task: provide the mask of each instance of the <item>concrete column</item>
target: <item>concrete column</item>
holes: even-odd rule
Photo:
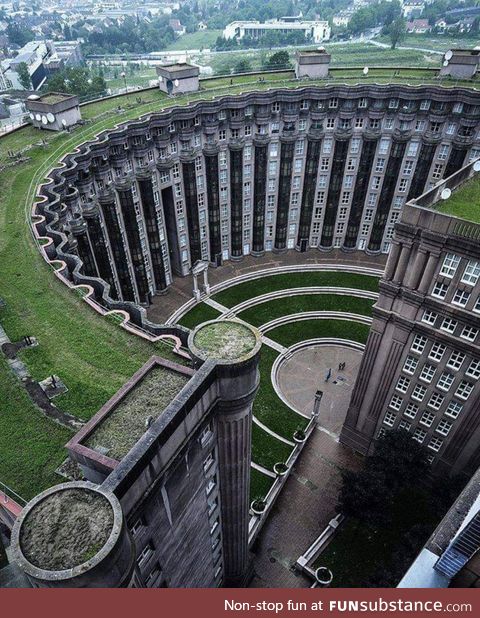
[[[313,407],[312,416],[313,417],[318,419],[320,410],[320,407],[323,395],[323,391],[319,390],[317,390],[315,394],[314,409]]]
[[[259,383],[258,365],[261,336],[256,329],[235,320],[216,320],[199,325],[189,337],[189,347],[196,366],[208,359],[216,360],[217,367],[218,400],[216,404],[218,463],[220,491],[224,568],[224,585],[230,587],[244,587],[250,575],[250,564],[248,546],[248,525],[249,519],[252,406]]]
[[[198,285],[197,275],[195,274],[193,274],[193,294],[196,300],[199,301],[201,297],[200,291]]]
[[[418,286],[418,291],[422,293],[426,293],[433,278],[434,273],[436,269],[438,261],[438,257],[430,252],[427,263],[422,276],[420,282]]]
[[[401,248],[401,252],[395,272],[393,276],[393,281],[397,283],[402,283],[408,265],[409,257],[410,259],[411,247],[404,244]]]
[[[401,248],[400,244],[394,243],[390,251],[385,270],[384,279],[387,280],[391,280],[395,271],[400,253]]]
[[[412,289],[416,289],[424,271],[427,260],[427,253],[421,250],[417,250],[414,262],[412,267],[409,271],[407,275],[405,284],[408,288]]]
[[[208,268],[205,268],[204,272],[203,270],[204,286],[204,290],[207,295],[211,294],[210,293],[210,288],[208,280]]]

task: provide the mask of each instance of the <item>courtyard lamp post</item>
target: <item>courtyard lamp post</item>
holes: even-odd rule
[[[126,72],[124,71],[123,70],[120,74],[124,81],[125,93],[127,93],[127,89]]]

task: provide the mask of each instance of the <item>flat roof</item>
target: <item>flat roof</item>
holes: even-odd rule
[[[433,209],[437,212],[454,216],[476,223],[480,223],[480,174],[477,174],[456,189],[452,190],[451,196],[447,199],[436,203]]]
[[[148,429],[148,420],[152,417],[153,421],[157,420],[165,409],[175,398],[191,378],[193,372],[181,366],[181,371],[176,369],[173,363],[149,362],[108,402],[100,412],[101,416],[94,417],[92,430],[81,440],[81,444],[111,459],[120,461],[129,451]]]

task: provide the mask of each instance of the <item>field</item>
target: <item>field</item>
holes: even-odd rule
[[[166,47],[167,51],[181,50],[198,49],[210,48],[214,45],[218,37],[221,36],[223,31],[221,29],[217,30],[210,30],[200,31],[192,33],[188,33],[180,37],[175,41]]]

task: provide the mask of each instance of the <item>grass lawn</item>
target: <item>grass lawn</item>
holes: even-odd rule
[[[286,444],[271,436],[256,424],[252,424],[252,460],[256,463],[264,467],[273,471],[274,464],[278,462],[285,462],[288,458],[293,448]]]
[[[166,51],[183,50],[208,48],[213,47],[218,37],[222,36],[223,30],[219,29],[214,29],[210,30],[205,30],[192,33],[187,33],[181,36],[172,43],[171,43],[166,47]]]
[[[192,329],[198,325],[206,321],[215,319],[220,316],[220,312],[204,302],[201,302],[193,307],[193,308],[180,319],[179,324],[187,328]]]
[[[320,555],[314,564],[314,568],[324,566],[330,569],[333,575],[332,587],[342,588],[349,587],[363,587],[375,573],[384,569],[391,572],[392,564],[392,557],[399,544],[398,532],[381,529],[375,529],[369,528],[354,519],[347,519],[341,526],[332,541]]]
[[[251,471],[250,496],[251,502],[258,497],[264,498],[267,494],[271,487],[274,481],[274,479],[265,475],[257,470],[252,468]]]
[[[271,320],[284,316],[297,313],[313,311],[338,311],[351,312],[363,315],[371,315],[374,300],[338,294],[311,294],[305,295],[292,296],[270,300],[245,310],[239,313],[238,317],[256,326],[260,326]]]
[[[72,435],[70,431],[49,420],[34,406],[24,390],[10,371],[4,357],[0,356],[0,478],[2,482],[10,487],[26,500],[33,498],[37,493],[57,483],[62,482],[62,478],[54,473],[55,468],[66,458],[67,453],[63,447]]]
[[[297,322],[280,326],[268,332],[267,336],[285,347],[289,347],[302,341],[314,338],[329,337],[336,337],[359,342],[365,344],[369,331],[369,326],[351,321],[330,319],[314,319],[310,320],[304,320]]]
[[[408,34],[399,44],[400,47],[413,47],[436,50],[444,52],[454,47],[462,48],[462,49],[474,47],[478,44],[478,38],[474,37],[463,37],[444,35],[438,35],[427,33],[418,35]],[[390,40],[388,36],[380,36],[375,39],[386,44],[390,44]]]
[[[212,299],[228,307],[232,307],[248,299],[271,292],[296,287],[325,286],[345,287],[378,292],[378,277],[338,271],[330,272],[309,272],[287,273],[271,275],[237,284],[215,294]]]
[[[259,368],[260,374],[260,388],[255,399],[254,404],[253,412],[256,418],[276,433],[292,441],[294,431],[300,426],[304,429],[308,423],[308,420],[290,409],[277,395],[271,381],[271,369],[278,355],[277,351],[263,344],[261,351],[261,355]]]
[[[469,181],[457,190],[452,192],[451,198],[440,202],[435,207],[435,211],[466,219],[476,223],[480,223],[480,179],[477,177]]]

